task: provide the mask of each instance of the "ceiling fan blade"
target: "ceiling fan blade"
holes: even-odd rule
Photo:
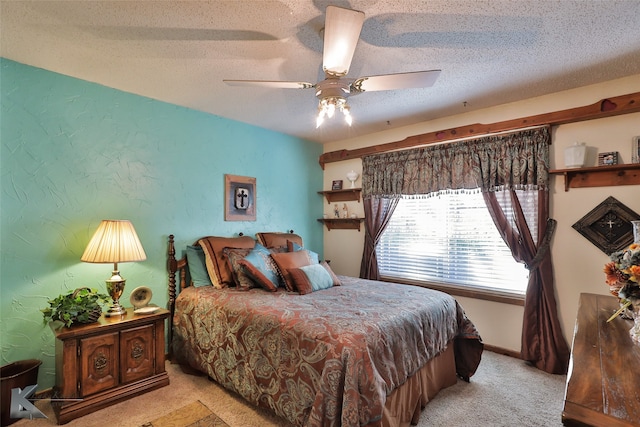
[[[251,80],[226,80],[226,79],[222,81],[231,86],[241,86],[264,87],[276,88],[297,89],[306,89],[315,87],[315,84],[304,82],[282,81],[273,81]]]
[[[364,12],[333,6],[328,6],[326,10],[326,17],[324,34],[323,68],[326,73],[331,75],[342,76],[346,75],[349,69],[356,46],[359,39],[365,16]]]
[[[375,76],[363,77],[357,79],[350,85],[353,92],[379,91],[412,88],[420,88],[429,87],[433,85],[441,72],[441,70],[426,71],[403,73],[392,74]]]

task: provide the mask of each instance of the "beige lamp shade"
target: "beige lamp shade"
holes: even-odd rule
[[[146,260],[146,255],[139,239],[131,222],[127,220],[102,220],[81,258],[81,261],[92,263],[113,263],[112,277],[106,281],[107,291],[113,300],[113,304],[105,314],[106,317],[123,316],[127,311],[119,304],[119,300],[124,290],[126,280],[121,277],[118,268],[118,263],[125,262],[142,261]]]
[[[127,220],[102,220],[95,233],[91,239],[82,256],[81,261],[92,263],[113,263],[142,261],[146,260],[146,255],[141,243],[131,222]]]

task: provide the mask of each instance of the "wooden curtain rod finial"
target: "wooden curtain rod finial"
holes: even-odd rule
[[[322,154],[319,159],[319,163],[324,171],[324,164],[363,157],[367,155],[414,147],[458,139],[472,136],[483,135],[543,125],[553,126],[632,113],[640,112],[640,91],[630,94],[604,99],[590,105],[499,122],[484,124],[479,123],[407,137],[403,140],[351,150],[344,149]]]

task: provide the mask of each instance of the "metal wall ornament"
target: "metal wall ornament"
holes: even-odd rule
[[[256,221],[256,178],[225,174],[225,221]]]
[[[622,249],[633,243],[633,226],[631,221],[640,219],[640,215],[635,212],[614,198],[610,196],[579,220],[572,227],[607,255]]]

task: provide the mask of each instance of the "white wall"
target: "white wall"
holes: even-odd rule
[[[634,211],[640,214],[640,185],[571,189],[565,193],[563,178],[554,176],[551,180],[551,217],[558,221],[558,227],[552,242],[552,251],[559,316],[567,343],[571,343],[579,296],[583,292],[608,294],[608,288],[604,283],[603,267],[609,258],[574,229],[572,225],[609,196],[613,196]],[[362,137],[325,144],[324,152],[357,148],[401,140],[409,136],[475,123],[489,123],[593,104],[602,99],[640,91],[640,74],[634,76],[477,111],[461,114]],[[640,134],[640,112],[613,117],[553,127],[551,151],[551,168],[564,168],[563,149],[575,142],[585,142],[593,152],[619,151],[620,163],[630,163],[632,138]],[[523,307],[468,298],[458,297],[468,315],[478,328],[486,344],[516,351],[520,350]],[[359,276],[364,233],[356,230],[324,230],[324,254],[338,274]],[[357,159],[327,164],[324,173],[324,189],[331,189],[331,180],[342,179],[347,186],[346,173],[352,169],[361,172],[361,161]],[[348,202],[349,210],[363,216],[362,203]],[[596,166],[596,155],[590,155],[588,166]],[[325,202],[325,213],[331,213],[332,207]],[[355,124],[357,126],[357,111],[353,111]],[[355,186],[361,186],[359,178]]]

